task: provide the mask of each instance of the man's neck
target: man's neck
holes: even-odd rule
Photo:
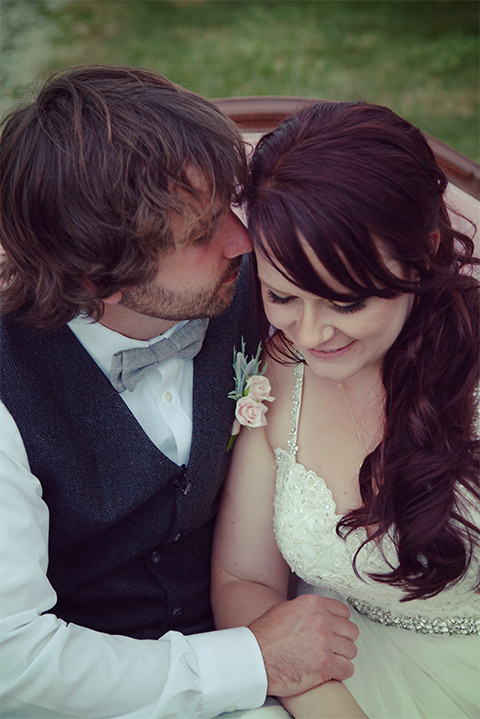
[[[164,333],[178,322],[142,315],[125,307],[118,304],[104,305],[105,310],[100,322],[108,328],[130,338],[141,340],[148,340]]]

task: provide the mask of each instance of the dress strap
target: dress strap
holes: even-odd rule
[[[474,410],[473,433],[475,438],[480,439],[480,384],[475,389],[473,394],[474,398],[474,404],[475,408]]]
[[[304,364],[300,362],[294,368],[295,383],[292,394],[291,427],[290,435],[287,443],[289,452],[295,456],[298,450],[297,441],[298,423],[300,414],[302,395],[304,371]]]

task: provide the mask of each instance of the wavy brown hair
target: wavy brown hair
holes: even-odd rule
[[[62,326],[82,310],[98,318],[102,312],[102,299],[121,289],[154,279],[160,255],[174,242],[170,230],[171,213],[181,213],[185,202],[197,201],[207,216],[213,200],[234,201],[247,176],[243,142],[235,126],[214,105],[151,71],[134,67],[89,66],[76,67],[49,78],[35,101],[6,115],[0,146],[0,243],[4,251],[0,269],[2,311],[38,327]],[[209,194],[200,196],[188,173],[194,167],[207,182]]]
[[[389,298],[405,291],[416,295],[411,315],[383,362],[382,377],[386,392],[386,422],[383,440],[365,460],[359,474],[362,506],[341,518],[336,530],[342,536],[361,526],[373,528],[366,542],[377,541],[390,529],[395,538],[399,562],[383,574],[371,575],[375,580],[403,588],[405,600],[433,596],[465,575],[480,533],[469,517],[472,504],[480,501],[479,470],[480,445],[474,427],[476,408],[474,394],[479,382],[480,317],[479,284],[472,270],[480,261],[473,256],[473,240],[452,227],[443,197],[447,182],[421,132],[387,108],[365,103],[323,103],[303,109],[261,140],[252,159],[247,190],[249,232],[255,247],[289,280],[306,291],[328,299],[347,302],[372,295]],[[335,292],[320,279],[298,240],[301,235],[330,274],[347,289],[344,295]],[[274,356],[285,362],[299,361],[287,339],[278,331],[272,344]],[[392,259],[400,262],[411,282],[390,273],[379,250],[378,238]],[[432,239],[432,231],[439,229],[440,239],[437,249]]]

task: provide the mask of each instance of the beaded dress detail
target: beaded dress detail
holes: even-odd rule
[[[291,431],[287,449],[276,449],[277,474],[274,507],[274,527],[278,546],[292,570],[308,584],[335,591],[359,612],[380,623],[424,633],[441,634],[480,634],[480,595],[472,591],[478,571],[478,563],[473,560],[467,574],[462,581],[431,599],[400,602],[403,594],[399,588],[373,581],[368,575],[373,572],[383,573],[398,562],[393,536],[385,536],[380,546],[371,541],[360,552],[357,558],[358,577],[352,569],[353,556],[367,537],[363,527],[350,533],[345,540],[337,535],[336,528],[339,518],[331,492],[322,478],[296,461],[298,424],[302,397],[304,365],[299,363],[294,369],[295,376],[291,420]],[[471,513],[472,521],[480,522],[480,513],[465,509]]]

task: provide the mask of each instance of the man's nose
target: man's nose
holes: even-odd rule
[[[226,219],[222,230],[224,237],[224,246],[223,250],[225,257],[231,259],[238,256],[252,251],[252,245],[245,226],[231,210]]]

